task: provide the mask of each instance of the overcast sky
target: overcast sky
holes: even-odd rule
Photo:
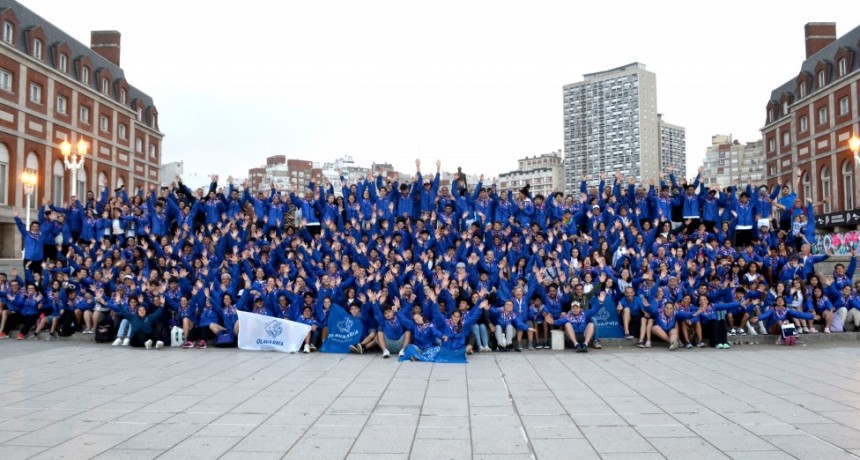
[[[516,168],[516,159],[563,148],[562,85],[582,80],[582,75],[638,61],[657,74],[658,108],[667,122],[687,127],[688,172],[697,169],[713,134],[730,134],[744,142],[759,139],[770,91],[798,74],[804,55],[804,23],[835,20],[839,36],[860,24],[860,11],[845,0],[819,0],[814,2],[688,1],[647,1],[433,0],[245,0],[238,2],[191,0],[24,0],[25,5],[87,45],[91,30],[115,29],[122,33],[122,66],[130,83],[154,97],[165,135],[163,162],[184,160],[186,171],[246,177],[248,168],[262,164],[270,154],[325,162],[350,153],[360,165],[389,161],[402,171],[412,171],[419,152],[428,172],[438,157],[444,168],[492,176]]]

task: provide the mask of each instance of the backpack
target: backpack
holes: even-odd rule
[[[58,328],[58,335],[63,337],[67,337],[72,336],[75,332],[77,328],[76,320],[74,314],[70,312],[66,312],[60,316]]]
[[[792,324],[782,324],[781,327],[781,335],[785,345],[792,346],[796,344],[797,340],[797,336],[796,327]]]
[[[96,328],[95,335],[95,341],[98,343],[105,343],[109,342],[113,339],[115,334],[113,324],[109,316],[101,320]]]

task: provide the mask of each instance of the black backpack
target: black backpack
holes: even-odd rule
[[[95,341],[98,343],[106,343],[112,341],[115,335],[113,321],[112,322],[109,316],[101,320],[96,328],[95,335]]]
[[[77,326],[74,314],[68,311],[63,314],[59,317],[58,335],[63,337],[67,337],[71,336],[75,333]]]

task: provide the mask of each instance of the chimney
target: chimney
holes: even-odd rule
[[[805,25],[805,39],[806,57],[807,59],[836,40],[836,23],[828,22],[812,22]]]
[[[119,67],[120,65],[120,42],[121,34],[117,31],[91,31],[91,49]]]

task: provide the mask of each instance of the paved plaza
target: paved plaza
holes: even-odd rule
[[[751,346],[725,350],[606,350],[584,354],[552,352],[501,353],[473,356],[469,365],[406,363],[380,359],[378,355],[291,355],[233,350],[163,350],[121,349],[86,343],[41,343],[6,341],[0,343],[0,459],[35,458],[204,458],[297,458],[415,458],[438,459],[473,458],[609,459],[694,458],[780,459],[785,458],[858,458],[860,454],[860,345],[853,343],[818,344],[805,347]]]

